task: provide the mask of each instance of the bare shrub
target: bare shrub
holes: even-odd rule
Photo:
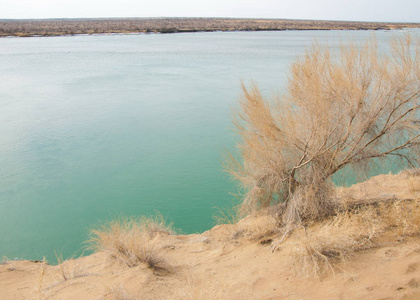
[[[137,266],[141,263],[145,263],[151,268],[167,268],[169,265],[159,252],[160,250],[157,243],[158,236],[163,234],[166,235],[173,233],[173,229],[170,225],[166,225],[162,217],[158,216],[149,218],[143,217],[139,219],[129,218],[121,218],[101,227],[98,229],[91,230],[91,237],[88,242],[94,250],[104,251],[112,258],[120,261],[131,267]]]
[[[389,53],[379,53],[374,39],[363,45],[342,45],[338,55],[334,55],[330,49],[315,45],[291,66],[291,72],[286,95],[269,101],[262,96],[257,86],[243,87],[243,94],[236,124],[243,141],[239,146],[241,160],[230,159],[228,169],[234,178],[238,179],[246,191],[241,211],[246,214],[274,205],[278,206],[279,216],[284,224],[297,224],[305,220],[322,219],[334,212],[335,204],[331,199],[332,184],[331,177],[344,168],[354,168],[357,173],[365,169],[373,159],[377,160],[398,157],[403,165],[418,166],[420,131],[420,43],[407,36],[391,41]]]

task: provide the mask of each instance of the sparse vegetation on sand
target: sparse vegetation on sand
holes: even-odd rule
[[[125,220],[101,228],[93,236],[98,252],[92,255],[65,262],[57,266],[48,265],[44,262],[12,261],[6,259],[0,266],[0,298],[11,299],[208,299],[280,298],[287,299],[379,299],[384,297],[418,299],[420,295],[420,199],[418,195],[420,188],[420,174],[418,169],[395,175],[381,175],[348,188],[335,189],[336,200],[345,203],[358,203],[354,208],[299,227],[289,233],[288,238],[272,251],[278,235],[282,230],[275,215],[268,208],[246,217],[234,224],[219,225],[202,234],[182,235],[167,235],[164,230],[151,230],[149,235],[144,235],[145,231],[131,228],[144,228],[141,222]],[[150,235],[155,246],[152,253],[170,263],[170,272],[150,267],[138,252],[144,250],[142,240],[150,241]]]
[[[114,18],[110,19],[63,19],[17,20],[0,20],[0,36],[19,36],[23,37],[32,36],[43,36],[108,33],[168,33],[185,32],[208,31],[249,31],[272,30],[379,30],[400,29],[408,27],[420,27],[420,23],[402,23],[331,21],[299,20],[275,19],[246,19],[224,18]]]
[[[343,46],[337,57],[328,49],[316,45],[292,65],[288,91],[285,97],[267,101],[255,85],[250,88],[244,86],[239,117],[236,123],[242,137],[241,158],[230,160],[229,169],[246,191],[240,209],[242,219],[228,211],[220,210],[220,219],[229,220],[229,224],[218,225],[203,234],[171,235],[173,231],[160,216],[149,218],[121,218],[91,231],[90,244],[98,253],[50,267],[44,260],[40,266],[32,262],[3,260],[0,266],[0,298],[21,297],[64,299],[82,298],[89,299],[228,299],[260,298],[265,299],[420,299],[420,173],[419,169],[420,141],[420,43],[407,36],[391,43],[390,53],[378,53],[375,42],[371,41],[362,46]],[[380,175],[347,188],[332,186],[331,177],[342,169],[353,167],[357,173],[367,168],[372,159],[385,159],[397,157],[401,165],[411,167],[397,175]]]
[[[319,277],[329,270],[335,273],[334,263],[348,261],[350,257],[354,256],[354,252],[378,247],[378,243],[382,236],[390,233],[398,239],[403,239],[420,233],[420,199],[414,200],[397,200],[390,202],[380,202],[376,205],[366,205],[353,210],[339,213],[320,222],[307,227],[301,227],[296,230],[292,238],[284,252],[293,258],[297,273],[312,277],[312,276]]]

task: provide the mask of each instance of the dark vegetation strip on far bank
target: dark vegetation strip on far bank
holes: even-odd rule
[[[208,31],[258,31],[281,30],[381,30],[400,29],[408,27],[420,27],[420,23],[388,23],[366,22],[330,21],[300,20],[274,19],[245,19],[223,18],[107,18],[99,19],[39,19],[17,20],[0,20],[0,37],[5,36],[18,36],[22,37],[33,36],[48,36],[82,34],[119,33],[168,33],[185,32]]]

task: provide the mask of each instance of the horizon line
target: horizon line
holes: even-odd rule
[[[100,20],[123,19],[234,19],[257,20],[263,19],[266,20],[273,20],[296,21],[312,21],[335,22],[343,22],[366,23],[380,23],[403,24],[420,24],[420,22],[414,22],[392,21],[368,21],[346,20],[318,19],[302,19],[284,18],[262,17],[200,17],[172,16],[155,16],[153,17],[56,17],[34,18],[0,18],[0,21],[41,21],[52,20],[50,21],[59,20]]]

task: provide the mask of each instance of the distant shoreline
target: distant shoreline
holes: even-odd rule
[[[0,20],[0,37],[34,37],[78,35],[108,34],[175,33],[208,32],[256,31],[313,30],[388,30],[408,28],[420,28],[420,23],[402,23],[335,21],[299,20],[273,19],[249,19],[227,18],[115,18],[101,19],[41,19],[19,20]]]

